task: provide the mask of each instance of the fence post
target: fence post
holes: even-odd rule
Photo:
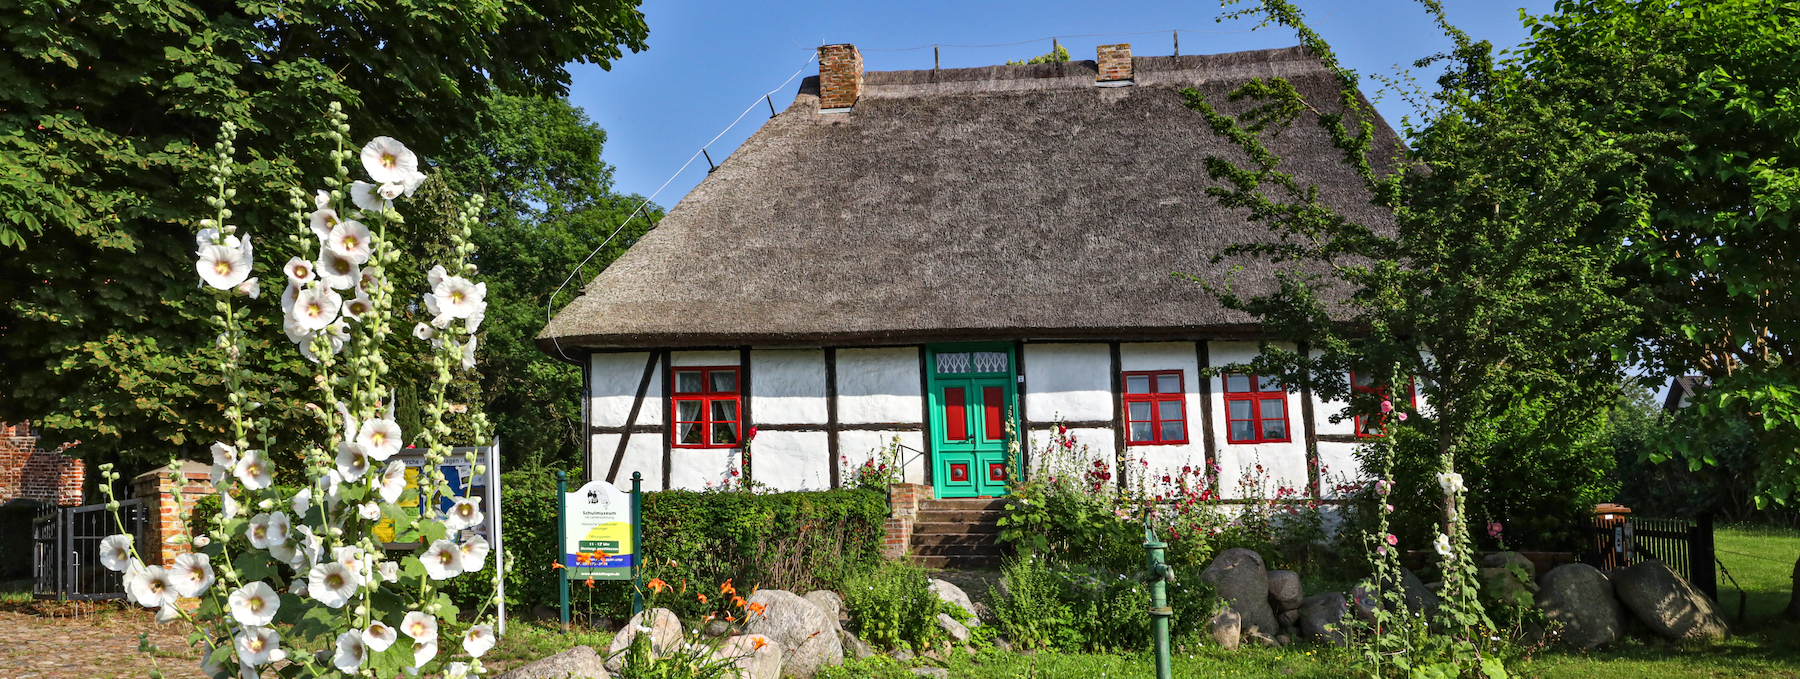
[[[1689,531],[1690,580],[1695,587],[1717,603],[1718,599],[1714,542],[1713,517],[1711,513],[1701,513]]]

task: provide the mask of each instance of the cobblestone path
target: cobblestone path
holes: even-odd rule
[[[103,679],[148,677],[153,666],[159,668],[168,679],[201,679],[198,669],[199,654],[189,649],[180,625],[157,625],[150,611],[103,609],[74,617],[65,610],[54,616],[10,610],[0,611],[0,679]],[[138,634],[149,631],[151,642],[161,648],[155,661],[139,651]]]

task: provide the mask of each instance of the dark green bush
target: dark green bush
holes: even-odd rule
[[[883,562],[877,567],[850,578],[843,583],[842,594],[851,619],[851,631],[867,642],[885,649],[907,647],[923,651],[946,636],[934,618],[941,612],[967,623],[967,613],[957,607],[944,602],[932,591],[929,579],[922,568],[903,562]]]
[[[1147,649],[1151,630],[1149,584],[1143,581],[1143,571],[1115,572],[1099,568],[1073,567],[1029,555],[1007,560],[1002,566],[1007,592],[990,592],[990,603],[1005,636],[1024,648],[1047,648],[1068,651],[1120,651]],[[1167,586],[1168,603],[1176,614],[1171,622],[1177,633],[1201,629],[1219,606],[1214,588],[1200,580],[1201,566],[1176,566],[1176,582]]]

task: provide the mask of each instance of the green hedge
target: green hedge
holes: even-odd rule
[[[667,607],[684,616],[698,617],[721,609],[699,603],[694,591],[717,592],[717,585],[730,578],[746,595],[756,587],[787,589],[801,593],[813,589],[835,587],[846,578],[879,563],[887,505],[882,493],[859,490],[766,494],[675,491],[645,492],[643,517],[646,578],[660,578],[679,590],[652,596],[655,605]],[[557,607],[556,539],[555,492],[503,490],[502,495],[504,540],[515,561],[507,579],[509,604],[527,609],[537,605]],[[596,582],[591,588],[578,581],[571,586],[572,608],[597,615],[617,615],[630,611],[630,590],[625,582]]]

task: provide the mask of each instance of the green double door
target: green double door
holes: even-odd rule
[[[940,345],[928,349],[932,449],[934,470],[933,483],[937,497],[996,497],[1006,495],[1006,479],[1015,472],[1008,466],[1006,456],[1007,439],[1006,419],[1016,415],[1016,369],[1011,344]]]

